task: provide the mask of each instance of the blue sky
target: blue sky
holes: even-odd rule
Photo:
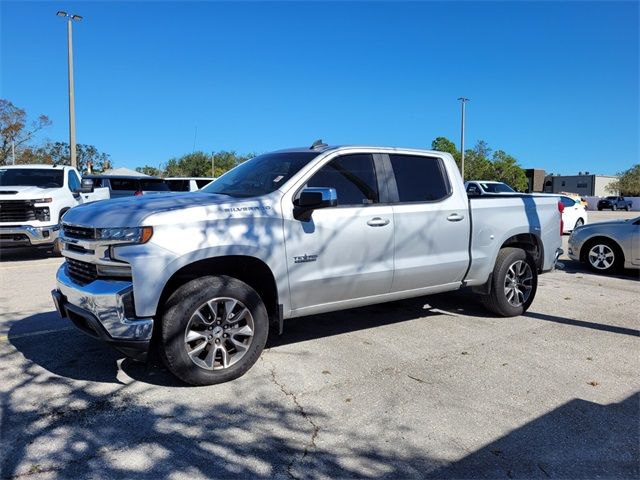
[[[85,16],[83,22],[74,24],[77,142],[92,144],[111,155],[116,166],[157,165],[194,148],[209,151],[224,149],[246,153],[310,144],[319,137],[332,144],[371,144],[428,148],[434,137],[445,136],[459,143],[460,116],[458,96],[471,97],[467,112],[467,147],[480,139],[515,156],[524,167],[569,174],[586,171],[611,174],[628,168],[639,160],[639,2],[416,2],[412,3],[232,2],[1,2],[1,95],[34,115],[47,114],[54,123],[38,139],[68,141],[66,49],[66,22],[54,15],[58,8]]]

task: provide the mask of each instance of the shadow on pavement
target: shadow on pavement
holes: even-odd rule
[[[246,376],[226,386],[192,388],[191,395],[207,396],[206,409],[191,404],[186,396],[178,393],[162,401],[144,392],[159,389],[149,384],[171,387],[180,384],[166,372],[126,360],[121,365],[128,375],[146,384],[135,395],[117,381],[117,364],[121,354],[73,329],[60,335],[48,334],[25,336],[29,329],[17,325],[9,332],[9,341],[22,355],[12,350],[2,354],[1,364],[10,365],[17,384],[3,393],[0,416],[1,468],[3,478],[48,473],[60,478],[83,478],[97,474],[104,478],[165,478],[173,475],[218,478],[316,478],[323,477],[376,478],[595,478],[638,478],[640,397],[636,393],[619,403],[602,405],[575,398],[451,464],[432,457],[418,445],[383,442],[379,432],[346,422],[339,428],[343,443],[322,442],[326,433],[322,425],[333,421],[319,409],[295,398],[274,376]],[[424,317],[443,313],[432,308],[454,311],[479,308],[463,295],[445,294],[290,321],[284,336],[272,341],[270,347]],[[48,400],[29,401],[30,396],[55,387],[56,394]],[[111,383],[113,390],[106,394],[92,388],[92,382]],[[216,392],[228,392],[232,386],[234,402]],[[30,324],[38,320],[34,315],[23,320]],[[275,397],[258,394],[268,388]],[[46,446],[34,454],[34,446]]]
[[[62,258],[62,256],[54,253],[51,249],[41,248],[0,248],[0,262],[13,261],[19,261],[40,260],[50,258]]]
[[[624,279],[635,280],[640,280],[640,270],[624,269],[613,274],[600,274],[593,271],[585,264],[569,259],[562,259],[563,268],[559,269],[568,274],[587,274],[596,277],[604,277]]]
[[[580,399],[575,399],[526,424],[458,461],[434,472],[430,476],[442,478],[572,478],[637,478],[640,474],[640,434],[638,428],[638,419],[640,415],[640,393],[635,393],[619,403],[603,405]]]

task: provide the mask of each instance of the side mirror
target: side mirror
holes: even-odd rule
[[[82,179],[80,188],[75,191],[78,193],[93,193],[94,191],[94,187],[93,180],[91,179]]]
[[[324,208],[333,207],[338,205],[336,190],[334,188],[320,187],[310,187],[302,190],[298,199],[294,201],[294,217],[299,220],[306,221],[310,220],[313,210]]]

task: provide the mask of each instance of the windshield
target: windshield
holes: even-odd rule
[[[0,186],[32,186],[42,188],[62,188],[64,184],[64,170],[22,168],[14,169],[11,168],[5,169],[0,169]]]
[[[319,154],[318,152],[311,151],[307,152],[288,152],[272,153],[261,155],[242,163],[205,187],[201,191],[208,193],[222,194],[240,198],[265,195],[274,191],[285,183],[305,165]]]
[[[488,193],[513,193],[515,192],[512,188],[507,185],[503,183],[482,183],[481,185],[484,191]]]

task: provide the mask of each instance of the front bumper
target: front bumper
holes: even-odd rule
[[[54,244],[59,235],[60,226],[56,224],[51,226],[37,227],[26,225],[0,226],[0,246],[7,248],[9,247],[45,246]]]
[[[51,292],[56,308],[62,317],[67,317],[81,330],[87,334],[110,344],[128,356],[140,360],[146,359],[153,332],[153,318],[135,318],[132,285],[131,281],[107,280],[96,280],[86,285],[78,285],[67,275],[65,263],[57,271],[57,288]]]

